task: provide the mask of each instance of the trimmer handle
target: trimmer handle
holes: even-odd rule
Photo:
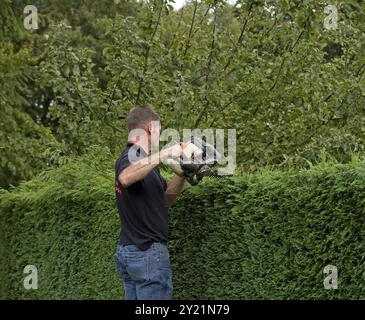
[[[190,175],[192,176],[187,176],[186,179],[189,183],[190,185],[194,186],[198,184],[202,179],[202,177],[198,177],[195,175]]]

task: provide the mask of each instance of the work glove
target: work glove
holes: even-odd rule
[[[183,143],[179,143],[182,149],[182,153],[180,157],[167,159],[165,164],[173,170],[178,175],[186,178],[187,181],[192,185],[197,185],[201,181],[204,176],[217,176],[217,172],[212,168],[222,157],[218,151],[210,144],[197,137],[191,137],[190,141]]]

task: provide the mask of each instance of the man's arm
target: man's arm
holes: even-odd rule
[[[142,180],[151,170],[159,164],[159,154],[154,154],[146,159],[142,159],[130,165],[123,170],[118,177],[120,182],[123,187],[127,187],[133,184],[138,181]]]
[[[175,203],[178,196],[180,195],[184,185],[185,179],[184,177],[177,176],[167,184],[167,188],[165,192],[165,194],[166,206],[169,207]]]
[[[119,174],[118,178],[120,182],[123,187],[127,187],[143,179],[152,169],[158,165],[160,160],[162,161],[170,157],[175,157],[180,156],[181,152],[181,146],[178,144],[167,149],[163,150],[159,153],[154,154],[146,158],[140,160],[132,164],[127,167]]]

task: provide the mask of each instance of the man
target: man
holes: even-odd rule
[[[157,114],[151,107],[137,106],[130,111],[127,119],[129,134],[127,145],[115,165],[115,183],[116,199],[121,222],[120,242],[115,255],[117,269],[124,283],[125,299],[131,300],[164,299],[172,299],[172,275],[167,244],[168,238],[168,206],[174,203],[183,188],[184,178],[177,176],[168,184],[160,174],[159,167],[159,162],[171,157],[181,156],[182,147],[178,144],[161,151],[151,152],[159,142],[160,128],[160,122]]]

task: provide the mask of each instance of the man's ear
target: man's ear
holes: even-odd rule
[[[147,123],[146,128],[146,132],[149,134],[153,133],[152,132],[152,122],[151,121]]]

